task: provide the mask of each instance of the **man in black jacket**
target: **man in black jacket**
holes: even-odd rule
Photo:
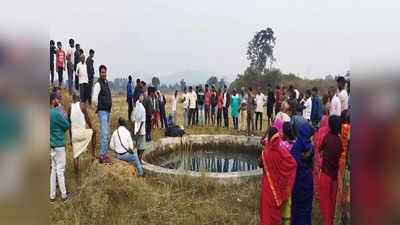
[[[110,114],[112,106],[112,102],[111,91],[109,87],[107,79],[106,80],[107,74],[107,70],[106,66],[102,65],[99,68],[100,77],[97,83],[95,84],[93,92],[92,101],[97,108],[96,112],[100,123],[101,136],[100,157],[100,163],[109,164],[111,163],[111,158],[107,155],[108,143],[108,139],[110,120]]]
[[[224,122],[225,128],[229,128],[229,122],[228,111],[230,104],[231,97],[230,96],[229,92],[227,91],[227,87],[228,86],[224,85],[223,103],[223,112]]]

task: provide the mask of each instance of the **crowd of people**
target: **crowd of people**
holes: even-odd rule
[[[340,220],[347,216],[350,208],[349,179],[343,179],[349,168],[350,114],[348,91],[351,84],[340,76],[337,80],[338,88],[329,88],[328,101],[322,103],[317,94],[317,88],[306,91],[306,97],[298,99],[296,91],[290,92],[288,101],[283,101],[283,111],[278,113],[274,119],[274,123],[268,130],[263,140],[265,148],[262,152],[260,165],[264,171],[262,178],[262,189],[260,205],[260,224],[281,224],[308,225],[312,223],[311,216],[314,197],[319,200],[319,205],[324,225],[333,225],[334,219]]]
[[[67,53],[63,51],[61,42],[57,42],[57,51],[54,45],[54,41],[50,41],[50,61],[51,83],[54,86],[54,55],[56,55],[56,70],[58,74],[58,87],[53,88],[50,94],[50,154],[51,164],[50,187],[50,202],[55,202],[57,181],[64,202],[69,199],[65,185],[64,172],[66,159],[65,155],[66,141],[65,132],[69,130],[70,142],[73,152],[75,172],[79,172],[79,157],[91,142],[92,157],[95,158],[96,133],[87,109],[88,105],[94,105],[99,122],[101,135],[99,163],[110,164],[112,159],[108,156],[108,146],[114,151],[116,158],[134,164],[137,168],[140,177],[144,177],[141,164],[146,142],[151,142],[152,129],[160,127],[164,128],[177,123],[177,103],[183,104],[183,127],[223,127],[229,129],[231,116],[233,123],[233,129],[244,131],[250,136],[257,130],[263,130],[263,112],[266,106],[266,123],[264,127],[269,127],[263,139],[265,148],[262,152],[260,165],[264,171],[262,178],[262,190],[260,208],[260,224],[311,224],[311,213],[314,194],[319,200],[319,204],[325,225],[332,225],[335,214],[336,200],[347,199],[348,191],[342,181],[348,161],[348,146],[350,135],[350,82],[343,77],[337,77],[337,88],[333,87],[320,99],[317,86],[302,92],[293,86],[285,87],[268,85],[266,96],[262,92],[261,87],[254,89],[252,87],[228,90],[226,84],[222,90],[206,83],[203,90],[203,85],[184,87],[181,97],[176,90],[171,99],[169,117],[166,112],[167,99],[164,94],[139,79],[133,85],[132,76],[128,77],[127,91],[128,119],[133,127],[132,131],[127,130],[125,118],[118,119],[118,128],[113,132],[109,141],[110,116],[112,105],[111,91],[107,79],[107,68],[104,64],[99,67],[99,78],[93,87],[94,70],[93,65],[94,49],[89,51],[89,57],[85,59],[84,51],[70,38]],[[63,72],[68,69],[68,90],[74,100],[65,113],[61,102],[61,89],[63,85]],[[75,86],[72,84],[75,72]]]

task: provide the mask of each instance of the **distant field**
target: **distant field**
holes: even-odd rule
[[[116,159],[111,151],[108,152],[112,157],[114,165],[108,168],[95,162],[91,163],[88,151],[81,156],[81,174],[79,178],[73,174],[72,151],[69,146],[69,140],[67,136],[67,156],[66,179],[67,189],[73,192],[72,200],[65,205],[58,199],[56,205],[51,205],[50,224],[58,225],[83,224],[123,225],[128,224],[180,224],[184,225],[197,224],[259,224],[259,208],[261,179],[257,178],[247,183],[239,185],[218,185],[211,183],[206,177],[193,184],[187,177],[161,178],[152,174],[142,180],[134,177],[135,171],[134,167]],[[110,133],[116,129],[119,116],[127,118],[127,105],[125,96],[113,96],[113,102]],[[186,134],[246,134],[246,132],[239,132],[231,129],[208,127],[185,129]],[[100,132],[98,120],[93,109],[90,109],[90,115],[97,131],[97,155],[99,151]],[[313,224],[317,225],[322,223],[318,207],[314,207],[313,218]],[[182,103],[177,104],[177,118],[178,124],[183,124],[183,112]],[[153,140],[164,137],[164,129],[154,129]],[[67,93],[63,93],[63,104],[65,108],[70,104],[71,100]],[[167,95],[167,111],[168,115],[171,109],[170,102],[171,95]],[[262,132],[258,131],[255,135],[262,135],[268,127],[264,126]],[[230,127],[233,127],[232,119],[230,119]],[[263,124],[266,125],[264,113]]]

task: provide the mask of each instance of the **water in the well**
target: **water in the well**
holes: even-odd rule
[[[167,153],[151,161],[154,164],[168,169],[187,170],[201,172],[214,172],[219,173],[234,172],[254,170],[258,169],[260,156],[260,152],[256,150],[242,151],[235,149],[236,150],[220,149],[215,148],[213,149],[195,149],[188,151],[185,150],[181,151],[175,151]]]

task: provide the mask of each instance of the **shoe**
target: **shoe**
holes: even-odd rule
[[[63,202],[65,203],[69,201],[70,199],[69,195],[70,197],[70,195],[67,194],[67,197],[63,198],[62,199]]]
[[[50,203],[53,204],[56,202],[56,198],[50,198]]]
[[[105,164],[111,164],[112,162],[110,157],[108,156],[104,156],[101,160],[100,158],[100,163]]]

